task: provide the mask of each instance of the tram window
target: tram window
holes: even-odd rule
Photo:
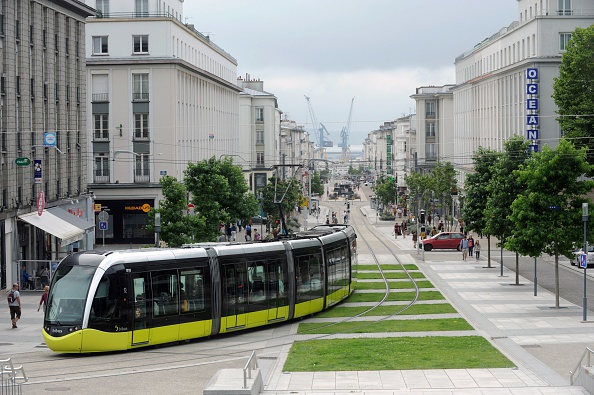
[[[224,265],[225,277],[225,302],[229,314],[235,314],[244,313],[242,308],[237,309],[233,307],[245,303],[248,290],[248,280],[246,267],[246,263],[240,263],[236,264],[228,264]]]
[[[248,269],[248,277],[250,285],[249,298],[250,303],[256,303],[265,300],[265,288],[264,284],[265,272],[264,261],[251,262]]]
[[[284,284],[286,280],[283,273],[283,266],[281,260],[277,259],[277,260],[268,262],[268,267],[266,280],[267,286],[267,296],[270,298],[277,298],[284,295]]]
[[[120,274],[115,273],[105,275],[101,278],[94,296],[89,317],[89,327],[100,329],[102,323],[109,323],[110,326],[115,322],[122,322],[126,321],[124,299],[123,294],[125,286],[123,283],[125,278]]]
[[[152,277],[153,307],[153,313],[155,317],[171,315],[177,315],[179,310],[178,291],[179,284],[176,270],[174,271],[160,272],[152,272]]]
[[[186,312],[190,313],[195,312],[204,311],[205,307],[204,284],[204,279],[203,270],[205,269],[199,268],[201,269],[181,270],[180,273],[180,284],[182,285],[180,293],[182,296],[180,299],[180,310],[182,314]]]
[[[310,255],[295,256],[296,268],[297,303],[317,298],[322,295],[322,284],[321,261],[321,254],[314,254]]]
[[[62,323],[75,323],[82,322],[86,296],[89,291],[90,284],[96,268],[94,267],[80,265],[78,266],[59,266],[54,275],[54,281],[48,302],[48,311],[46,315],[47,320],[58,321]]]

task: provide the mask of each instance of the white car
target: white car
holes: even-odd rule
[[[594,245],[589,245],[588,247],[587,262],[588,267],[590,267],[594,266]],[[583,252],[583,248],[578,249],[580,250],[574,251],[575,259],[571,261],[571,265],[575,266],[579,266],[579,260],[580,256]]]

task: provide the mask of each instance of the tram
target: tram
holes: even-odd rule
[[[319,312],[336,304],[350,295],[356,284],[356,235],[351,225],[316,226],[279,241],[235,243],[219,243],[191,248],[80,252],[63,258],[52,277],[43,329],[44,341],[51,350],[62,353],[84,353],[118,351],[217,335],[289,320]]]

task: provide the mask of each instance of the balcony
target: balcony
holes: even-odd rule
[[[136,168],[135,171],[134,178],[134,182],[137,183],[149,183],[150,181],[150,170],[148,169]]]
[[[109,175],[105,176],[106,175],[95,175],[94,178],[93,182],[96,183],[109,183],[110,179]]]
[[[92,102],[95,103],[104,102],[109,102],[109,93],[93,93],[92,96]]]
[[[144,93],[134,92],[133,95],[133,101],[149,101],[149,94],[148,92]]]

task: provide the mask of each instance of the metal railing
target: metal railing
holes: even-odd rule
[[[0,394],[22,394],[22,384],[27,382],[28,378],[22,365],[17,366],[13,365],[11,358],[0,359],[0,375],[1,381]]]
[[[258,368],[257,363],[257,361],[256,350],[252,351],[251,355],[243,369],[243,389],[248,388],[247,385],[247,379],[252,379],[252,374],[251,376],[252,369],[254,368]],[[253,368],[251,366],[253,363]]]
[[[580,367],[583,367],[583,362],[586,357],[587,357],[587,363],[585,367],[591,367],[591,356],[594,352],[593,350],[587,347],[582,355],[582,356],[573,371],[570,371],[570,384],[573,385],[574,383],[574,376],[580,369]]]

